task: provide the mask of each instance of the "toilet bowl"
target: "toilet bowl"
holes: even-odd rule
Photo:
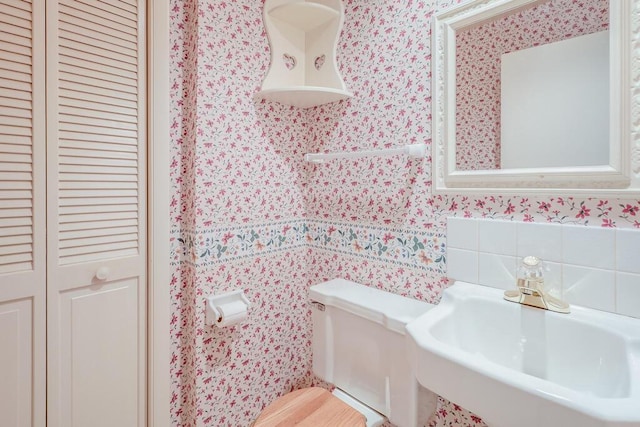
[[[382,291],[342,279],[336,279],[310,287],[313,329],[313,372],[320,378],[337,386],[332,393],[316,386],[294,391],[274,400],[254,422],[253,427],[292,426],[325,427],[374,427],[382,425],[386,419],[399,427],[416,427],[421,425],[435,409],[437,399],[435,395],[420,388],[407,360],[405,340],[405,327],[407,323],[432,308],[430,304]]]

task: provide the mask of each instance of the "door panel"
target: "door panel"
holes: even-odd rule
[[[146,419],[146,155],[144,2],[100,2],[81,0],[47,1],[47,195],[48,241],[47,245],[48,349],[48,427],[115,426],[145,426]]]
[[[144,2],[135,1],[119,2],[19,0],[0,0],[0,344],[0,426],[45,426],[75,426],[98,425],[141,426],[145,424],[146,296],[146,130]]]
[[[31,298],[22,300],[0,303],[0,363],[0,426],[31,426],[32,419],[31,414],[33,398],[33,391],[31,386],[33,377],[32,336],[33,325],[32,320],[33,310]]]
[[[60,293],[60,347],[62,377],[71,380],[64,383],[60,401],[65,403],[61,416],[62,425],[103,427],[120,426],[136,426],[138,421],[138,399],[145,384],[140,382],[144,377],[141,373],[140,356],[144,354],[144,348],[140,348],[140,322],[144,323],[144,313],[140,309],[139,298],[142,294],[138,281],[134,278],[98,285],[77,288]]]
[[[0,0],[0,426],[14,427],[41,426],[45,421],[46,358],[45,293],[46,289],[45,180],[44,4],[43,0],[26,1]]]

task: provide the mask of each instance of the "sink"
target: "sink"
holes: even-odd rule
[[[640,426],[640,320],[572,305],[570,314],[556,313],[503,300],[503,290],[461,282],[457,282],[444,291],[440,304],[407,325],[409,358],[418,381],[425,387],[451,401],[477,414],[492,427],[553,427]]]

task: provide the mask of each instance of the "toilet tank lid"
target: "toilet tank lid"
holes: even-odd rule
[[[383,325],[389,329],[404,335],[406,324],[431,309],[435,305],[394,294],[343,279],[334,279],[310,287],[310,297],[312,301],[316,301],[325,305],[332,306],[346,311],[369,320]]]

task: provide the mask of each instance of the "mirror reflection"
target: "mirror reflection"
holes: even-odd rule
[[[457,170],[485,170],[519,168],[608,165],[609,158],[609,0],[548,0],[456,32],[456,149],[455,160]]]

